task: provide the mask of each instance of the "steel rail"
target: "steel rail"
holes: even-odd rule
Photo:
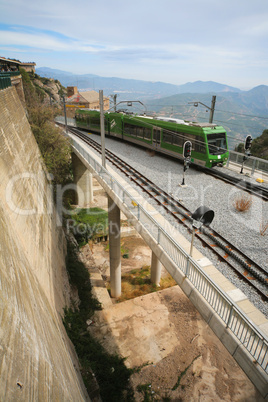
[[[260,295],[264,299],[268,299],[267,291],[268,283],[268,274],[264,269],[227,240],[213,229],[204,227],[196,232],[196,236],[203,244],[214,252],[220,260],[225,262],[235,271],[237,275],[251,285]],[[191,212],[181,203],[171,195],[167,193],[135,169],[109,150],[106,150],[106,158],[114,165],[134,182],[169,213],[172,215],[175,220],[186,227],[192,233],[192,221]],[[101,153],[100,145],[85,134],[74,128],[70,128],[70,131],[94,148],[97,152]]]

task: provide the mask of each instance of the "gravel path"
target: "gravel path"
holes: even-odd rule
[[[237,212],[233,205],[234,199],[238,196],[249,194],[220,180],[191,168],[186,172],[185,181],[187,187],[179,187],[182,181],[183,165],[177,161],[157,154],[150,156],[146,150],[127,143],[123,143],[106,137],[106,147],[154,182],[165,191],[174,195],[188,208],[193,212],[200,206],[204,205],[214,210],[215,214],[211,227],[227,238],[242,251],[268,271],[268,255],[267,250],[268,228],[264,236],[260,234],[261,225],[268,223],[268,203],[255,196],[252,197],[252,205],[248,212]],[[254,290],[249,289],[245,283],[236,277],[226,264],[219,262],[216,256],[210,251],[195,239],[195,246],[206,256],[210,259],[213,263],[232,283],[243,291],[247,297],[268,317],[268,305],[261,300]],[[190,241],[190,235],[187,230],[179,225],[162,209],[162,215],[175,226]],[[100,143],[100,135],[91,134],[91,138]],[[152,199],[148,200],[157,209],[161,208]],[[240,178],[239,174],[231,173]],[[142,197],[148,197],[144,192]],[[142,190],[137,187],[138,192]]]

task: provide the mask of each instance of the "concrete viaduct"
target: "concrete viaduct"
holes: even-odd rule
[[[77,187],[78,205],[82,207],[89,207],[93,197],[92,174],[107,193],[108,199],[109,239],[111,292],[112,297],[119,297],[121,293],[120,228],[120,212],[122,211],[133,226],[146,242],[152,251],[151,268],[151,279],[153,283],[158,284],[160,280],[161,270],[161,264],[165,267],[193,304],[213,331],[263,396],[268,399],[268,321],[262,313],[254,307],[243,293],[232,284],[214,267],[210,261],[197,250],[193,249],[193,257],[189,256],[190,243],[153,208],[144,198],[110,167],[103,168],[101,160],[88,146],[75,136],[69,134],[72,143],[74,176]]]

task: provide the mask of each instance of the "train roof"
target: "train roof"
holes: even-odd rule
[[[154,119],[167,122],[171,122],[179,124],[185,124],[187,125],[190,124],[181,119],[178,119],[169,117],[165,117],[159,116]]]
[[[142,115],[138,115],[131,112],[128,112],[124,110],[117,110],[116,112],[112,111],[108,111],[108,112],[104,111],[104,113],[116,113],[126,115],[132,115],[138,118],[146,119],[151,120],[156,120],[165,122],[170,123],[174,123],[187,126],[200,128],[203,129],[207,128],[209,129],[222,128],[222,127],[217,125],[217,124],[205,122],[192,122],[170,117],[162,116],[152,116],[144,114]],[[99,109],[88,109],[84,108],[83,110],[79,109],[78,111],[84,113],[89,111],[93,112],[97,112],[101,113]]]
[[[213,128],[217,127],[217,124],[200,122],[193,122],[187,121],[180,119],[169,117],[159,116],[151,117],[144,115],[140,115],[142,116],[136,116],[139,117],[151,119],[167,122],[168,122],[185,125],[194,127],[205,128]]]
[[[193,126],[203,128],[215,128],[217,125],[218,124],[208,123],[192,122],[187,123],[191,126]]]

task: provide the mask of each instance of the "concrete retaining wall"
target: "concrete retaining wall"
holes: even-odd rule
[[[0,400],[83,400],[87,398],[79,372],[77,359],[63,327],[61,317],[64,306],[69,304],[69,286],[65,266],[66,244],[62,228],[56,226],[56,214],[53,208],[51,188],[44,172],[41,156],[15,88],[10,87],[0,92],[0,264]]]

